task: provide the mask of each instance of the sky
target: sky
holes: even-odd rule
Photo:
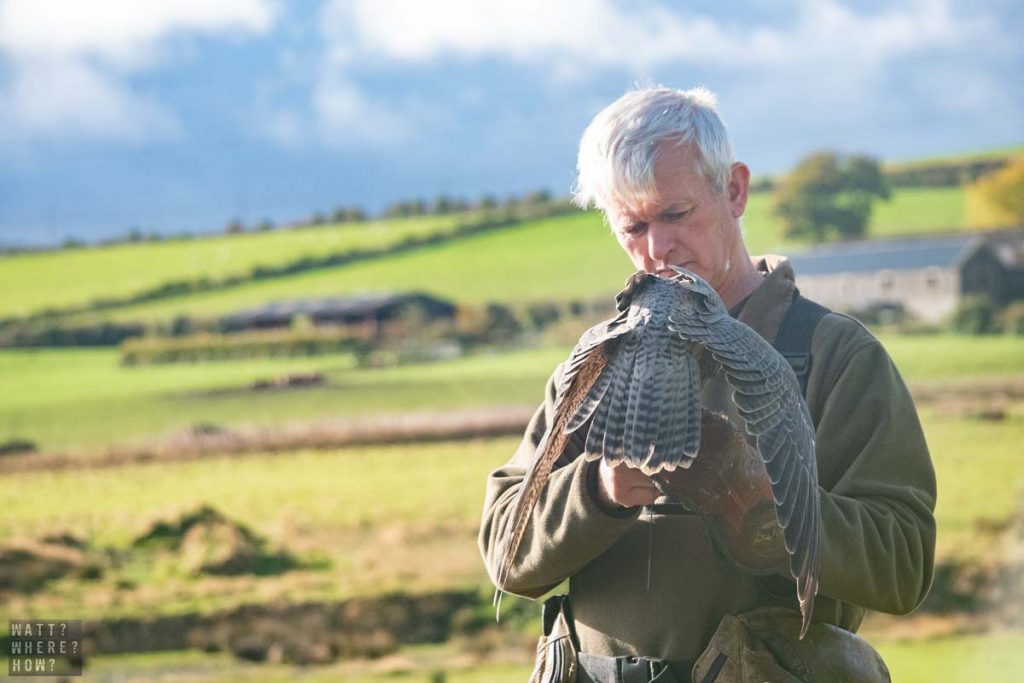
[[[287,223],[342,205],[358,205],[374,213],[396,200],[445,194],[472,199],[488,194],[501,197],[542,188],[566,196],[574,180],[576,147],[584,127],[600,109],[636,85],[706,86],[716,93],[738,157],[757,175],[784,172],[804,155],[823,148],[899,161],[1024,143],[1024,11],[1019,0],[749,0],[745,2],[632,0],[293,0],[0,0],[0,245],[52,245],[70,238],[91,241],[124,235],[130,230],[168,234],[222,231],[230,221]]]

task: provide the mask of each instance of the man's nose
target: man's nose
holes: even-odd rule
[[[665,258],[671,252],[673,244],[671,232],[663,226],[656,223],[651,223],[648,227],[647,235],[648,247],[648,254],[651,260],[657,262],[665,262]]]

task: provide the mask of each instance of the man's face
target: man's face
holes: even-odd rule
[[[654,166],[656,199],[630,206],[615,206],[608,211],[608,219],[619,242],[637,268],[664,276],[674,276],[669,266],[681,266],[696,273],[705,279],[720,293],[729,288],[735,278],[733,267],[737,260],[747,258],[740,234],[739,221],[746,205],[749,171],[742,163],[733,164],[731,180],[724,192],[717,192],[703,176],[698,167],[699,154],[693,146],[668,144],[661,152]]]

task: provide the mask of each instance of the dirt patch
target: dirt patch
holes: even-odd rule
[[[961,613],[983,615],[988,623],[995,625],[1019,626],[1024,623],[1024,510],[1009,518],[1000,521],[982,520],[976,522],[970,551],[956,554],[937,563],[932,590],[921,609],[938,614]]]
[[[331,449],[356,446],[432,442],[521,435],[535,410],[532,406],[497,406],[489,408],[436,412],[423,412],[366,416],[359,419],[317,421],[275,428],[248,426],[226,427],[210,423],[195,424],[140,444],[120,445],[96,451],[83,450],[6,456],[1,463],[4,472],[110,467],[136,463],[184,461],[215,455],[239,455],[284,452],[301,449]]]
[[[320,372],[313,372],[311,373],[292,373],[269,379],[262,379],[254,381],[251,385],[251,389],[259,391],[278,389],[298,389],[311,387],[322,386],[326,380],[324,373]]]
[[[920,403],[928,403],[952,398],[957,399],[989,399],[993,397],[1008,400],[1024,400],[1024,377],[1014,376],[1008,378],[997,376],[990,378],[977,378],[915,382],[910,385],[911,392],[915,400]]]
[[[1024,624],[1024,508],[1019,513],[1002,520],[979,520],[975,523],[970,545],[937,561],[931,590],[921,607],[910,617],[893,617],[881,614],[871,614],[865,625],[865,631],[875,636],[916,638],[945,636],[960,633],[979,633],[1001,628],[1021,628]]]
[[[300,564],[287,553],[269,552],[266,548],[266,541],[241,523],[231,520],[212,507],[205,505],[174,520],[154,522],[148,530],[133,541],[132,547],[176,552],[184,568],[192,574],[225,575],[255,574],[260,575],[279,574]]]
[[[394,651],[402,644],[443,642],[453,635],[453,616],[477,606],[482,601],[479,591],[450,591],[414,596],[400,594],[354,599],[338,603],[312,603],[288,605],[250,605],[214,615],[191,614],[150,619],[123,619],[85,622],[85,650],[97,654],[163,651],[195,648],[210,652],[227,651],[242,659],[253,661],[287,662],[299,664],[325,663],[339,658],[378,657]]]
[[[68,539],[57,538],[40,541],[26,540],[11,540],[0,546],[0,595],[10,592],[29,593],[41,590],[52,581],[68,576],[84,579],[94,579],[102,576],[102,568],[84,551],[84,544],[78,546],[67,543]]]

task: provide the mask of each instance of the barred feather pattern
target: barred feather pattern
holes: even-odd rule
[[[700,444],[702,374],[723,369],[733,390],[733,401],[766,466],[803,617],[802,637],[807,630],[818,585],[820,518],[813,426],[794,374],[788,363],[758,334],[729,315],[717,293],[697,275],[677,268],[677,277],[669,279],[643,273],[634,274],[618,297],[619,315],[588,330],[569,356],[557,389],[553,418],[519,489],[505,539],[497,580],[499,591],[504,590],[536,506],[554,464],[571,434],[589,424],[584,454],[589,461],[603,458],[611,465],[625,463],[648,474],[690,467]]]
[[[695,317],[685,311],[670,315],[670,329],[691,342],[705,347],[725,371],[727,381],[734,390],[733,398],[748,433],[752,435],[769,477],[778,518],[790,559],[790,571],[796,582],[798,599],[803,620],[801,639],[809,626],[819,582],[820,556],[820,503],[814,441],[814,426],[795,374],[787,361],[765,340],[746,325],[723,313],[724,305],[708,284],[690,272],[682,271],[681,276],[692,281],[692,286],[704,290]]]
[[[520,486],[508,527],[504,532],[504,543],[496,581],[499,593],[506,588],[508,577],[527,531],[532,514],[554,465],[564,449],[569,437],[578,427],[568,428],[573,420],[586,421],[592,412],[602,405],[602,399],[610,378],[602,380],[602,371],[608,362],[606,352],[614,349],[616,339],[626,331],[625,323],[627,316],[625,312],[615,318],[593,327],[584,334],[565,364],[556,393],[554,415]],[[597,385],[603,386],[599,393],[591,394],[591,390]]]

